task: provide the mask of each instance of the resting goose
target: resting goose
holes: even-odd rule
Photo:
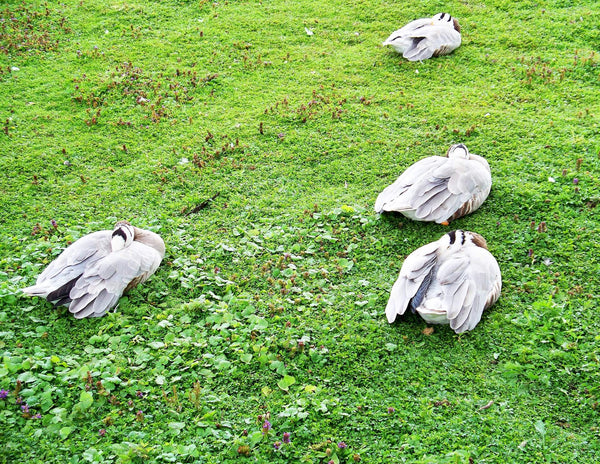
[[[42,297],[55,304],[67,306],[75,318],[100,317],[116,305],[123,293],[148,279],[156,270],[160,264],[165,253],[165,244],[161,237],[153,232],[135,227],[125,221],[119,221],[112,230],[104,230],[91,233],[79,239],[63,251],[38,277],[35,285],[21,290],[25,295]]]
[[[413,220],[441,223],[446,225],[451,221],[474,211],[481,206],[489,194],[492,182],[489,164],[483,157],[470,153],[464,144],[457,144],[450,147],[445,157],[433,156],[425,158],[411,165],[398,179],[379,194],[375,203],[375,211],[379,213],[396,211]]]
[[[407,257],[401,268],[399,277],[393,286],[386,309],[386,315],[389,322],[394,322],[397,316],[404,314],[408,308],[417,313],[427,322],[433,324],[448,324],[457,333],[472,330],[480,321],[483,311],[495,303],[499,298],[502,284],[500,271],[497,261],[488,250],[485,239],[477,233],[460,230],[455,230],[444,235],[438,240],[417,249]]]
[[[392,33],[387,40],[383,42],[384,46],[391,45],[398,53],[402,53],[405,58],[411,61],[416,61],[428,59],[434,56],[446,55],[459,47],[461,43],[460,26],[457,19],[446,13],[439,13],[431,18],[423,18],[415,20],[398,30]]]

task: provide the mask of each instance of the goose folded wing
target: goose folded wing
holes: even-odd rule
[[[480,248],[472,248],[444,262],[438,269],[437,276],[442,288],[442,302],[452,329],[457,333],[473,329],[479,322],[485,308],[489,306],[490,297],[497,287],[497,282],[499,278],[499,268],[496,273],[497,263],[488,251]],[[499,296],[499,289],[497,295],[493,301]]]
[[[433,242],[417,249],[407,257],[403,264],[398,278],[392,288],[386,308],[386,314],[387,318],[390,323],[394,322],[397,316],[404,314],[411,300],[420,291],[425,294],[426,289],[421,288],[424,282],[436,264],[437,260],[438,242]]]
[[[483,182],[476,166],[470,165],[464,160],[447,160],[447,162],[441,165],[427,177],[411,187],[412,201],[415,208],[415,216],[422,220],[442,223],[450,218],[471,199],[478,188],[478,182]],[[472,170],[476,171],[477,175],[473,174]]]
[[[108,310],[115,306],[123,293],[134,286],[143,282],[155,272],[162,258],[156,250],[138,242],[133,242],[130,246],[112,253],[88,267],[71,291],[70,296],[72,300],[69,309],[76,318],[97,317],[104,315]]]
[[[68,273],[76,270],[110,253],[110,231],[99,231],[87,235],[79,239],[61,253],[38,277],[38,281],[42,281],[55,278],[60,274]]]
[[[99,231],[87,235],[79,239],[66,249],[53,261],[48,266],[38,277],[36,281],[36,285],[22,289],[26,294],[44,297],[66,285],[84,273],[85,268],[107,255],[111,252],[110,245],[111,231]]]
[[[445,26],[437,25],[432,25],[420,28],[414,31],[413,38],[413,46],[402,55],[408,60],[413,61],[425,60],[430,58],[435,55],[441,55],[446,54],[455,49],[460,43],[460,34],[455,30]]]
[[[406,25],[399,29],[393,32],[383,44],[386,45],[392,44],[395,40],[402,39],[414,33],[414,31],[424,27],[428,25],[431,25],[432,21],[430,18],[420,18],[412,21]]]
[[[434,171],[447,162],[447,158],[436,156],[431,156],[418,161],[410,166],[399,176],[395,182],[384,189],[377,198],[375,205],[375,211],[380,213],[384,211],[402,211],[414,209],[411,198],[414,194],[407,192],[411,187],[422,180],[430,176],[432,171]]]

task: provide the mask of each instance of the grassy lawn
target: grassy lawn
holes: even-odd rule
[[[596,463],[600,454],[600,314],[596,300],[600,292],[600,55],[600,12],[596,1],[348,1],[67,0],[56,2],[3,0],[0,13],[0,390],[0,462],[139,463],[157,462],[456,463]],[[503,271],[503,296],[473,331],[460,336],[440,325],[431,334],[417,316],[389,326],[383,311],[405,256],[451,229],[440,225],[412,222],[399,215],[377,216],[372,209],[377,194],[417,159],[442,153],[459,141],[490,162],[493,180],[491,195],[478,211],[450,225],[482,234]],[[71,241],[123,219],[162,234],[168,252],[155,276],[123,298],[115,311],[102,318],[77,321],[64,309],[19,294]],[[445,11],[460,19],[463,45],[450,56],[410,63],[380,44],[391,32],[412,19]]]

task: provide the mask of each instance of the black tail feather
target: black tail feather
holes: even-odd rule
[[[425,297],[430,285],[433,278],[435,267],[432,268],[425,278],[421,284],[414,297],[410,300],[409,305],[413,314],[416,310],[420,305]]]
[[[72,301],[69,295],[71,290],[75,285],[77,281],[81,276],[81,274],[63,285],[57,289],[51,292],[47,295],[46,299],[51,302],[56,306],[65,305]]]

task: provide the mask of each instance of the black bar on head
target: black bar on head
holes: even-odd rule
[[[112,237],[118,236],[117,235],[123,238],[124,242],[127,242],[127,236],[125,232],[120,228],[113,230]]]
[[[455,242],[456,238],[456,232],[455,230],[453,231],[448,232],[448,234],[450,237],[450,244],[453,244]]]

